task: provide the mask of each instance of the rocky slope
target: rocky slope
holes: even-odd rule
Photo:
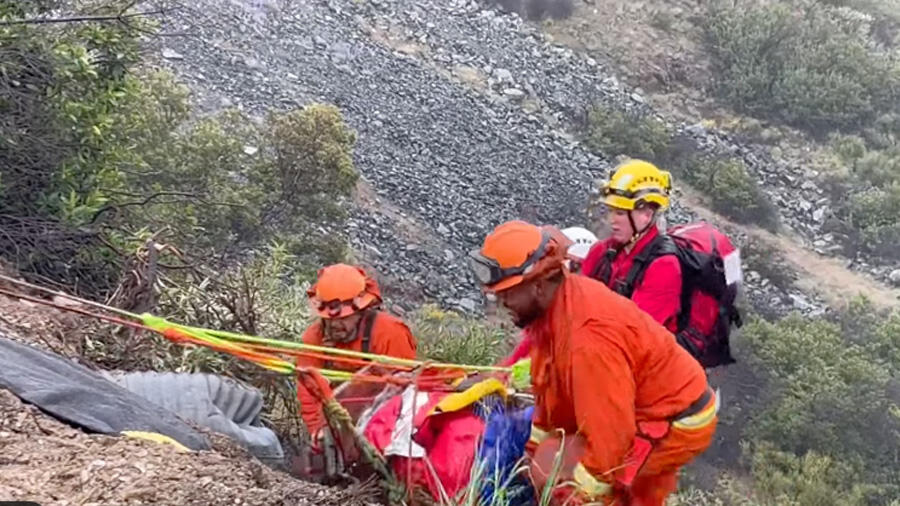
[[[350,225],[353,244],[360,256],[411,298],[427,296],[467,311],[478,311],[481,302],[464,257],[483,235],[502,220],[517,217],[567,226],[586,222],[584,211],[594,179],[605,177],[611,162],[585,150],[564,130],[572,117],[597,100],[625,109],[649,107],[644,96],[623,86],[604,63],[549,43],[542,34],[516,16],[499,14],[471,0],[333,0],[231,1],[227,3],[204,0],[172,20],[166,31],[187,32],[188,36],[162,39],[159,54],[195,92],[203,112],[235,105],[255,113],[323,100],[338,105],[359,135],[355,160],[366,182]],[[785,211],[783,219],[808,241],[819,240],[825,206],[816,190],[799,177],[800,168],[782,165],[761,151],[738,144],[725,133],[708,130],[699,124],[681,123],[676,126],[695,140],[699,149],[742,156]],[[823,305],[809,296],[756,279],[749,296],[778,314],[790,308],[818,312]],[[680,222],[694,218],[693,212],[677,205],[670,214],[670,221]]]

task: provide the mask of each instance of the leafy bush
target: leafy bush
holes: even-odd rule
[[[493,365],[508,353],[511,349],[503,329],[480,320],[467,318],[454,312],[443,311],[432,305],[426,305],[413,315],[411,321],[411,329],[418,340],[419,353],[422,357],[438,361],[453,363],[479,365]]]
[[[843,209],[847,220],[858,234],[856,238],[865,252],[885,258],[898,258],[897,244],[900,237],[900,222],[898,218],[900,211],[900,181],[883,188],[873,188],[853,194],[847,200]]]
[[[871,316],[877,313],[867,303],[858,302],[836,322],[790,316],[776,323],[753,321],[744,328],[740,342],[747,355],[747,363],[766,378],[767,384],[763,395],[758,399],[745,435],[754,446],[748,450],[754,456],[753,473],[765,496],[778,504],[820,504],[822,489],[841,504],[884,504],[900,492],[900,485],[893,470],[900,455],[900,420],[897,399],[890,394],[897,371],[896,358],[900,352],[900,342],[893,333],[898,329],[897,317]]]
[[[769,201],[767,196],[760,188],[754,177],[750,175],[742,161],[738,159],[710,159],[694,158],[679,168],[679,171],[688,182],[702,192],[709,199],[712,209],[740,223],[756,223],[768,229],[775,229],[778,224],[778,214]]]
[[[899,258],[900,254],[895,247],[900,236],[900,188],[900,123],[895,115],[883,115],[872,127],[865,130],[862,136],[836,134],[831,136],[830,143],[834,158],[833,166],[826,177],[827,184],[831,186],[831,194],[839,200],[838,215],[843,222],[843,226],[849,230],[847,245],[858,251],[885,258]]]
[[[778,3],[755,6],[718,5],[712,8],[707,18],[704,37],[713,60],[719,94],[731,105],[742,111],[779,120],[816,131],[859,126],[885,111],[897,111],[900,100],[900,71],[888,55],[871,50],[863,36],[859,20],[833,15],[831,10],[805,1],[790,5]]]
[[[867,493],[878,490],[856,481],[852,466],[823,454],[811,451],[799,456],[791,453],[778,451],[768,444],[764,444],[752,451],[751,464],[755,495],[765,504],[795,506],[814,506],[824,504],[847,506],[863,506],[869,504],[866,500]]]
[[[610,157],[621,155],[658,162],[669,148],[671,135],[666,126],[655,118],[628,113],[598,105],[594,107],[588,112],[586,133],[584,141],[589,148],[600,152]]]
[[[234,110],[191,123],[190,93],[167,72],[144,71],[139,65],[139,38],[150,25],[138,17],[127,22],[103,24],[81,23],[46,26],[16,25],[0,27],[0,192],[0,214],[13,233],[0,236],[0,250],[25,270],[24,274],[60,282],[93,297],[105,297],[127,256],[143,247],[149,238],[166,246],[159,265],[164,269],[175,264],[227,265],[275,238],[286,238],[289,251],[298,255],[298,270],[344,257],[346,244],[339,227],[345,216],[341,207],[358,178],[351,157],[355,136],[332,105],[311,105],[299,110],[270,114],[260,122]],[[0,19],[18,19],[35,11],[24,12],[21,2],[0,2]],[[124,0],[102,0],[91,7],[116,12],[128,4]],[[58,238],[51,249],[45,244],[48,230]]]

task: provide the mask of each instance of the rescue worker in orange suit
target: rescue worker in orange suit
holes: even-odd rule
[[[320,318],[305,330],[301,341],[306,344],[331,347],[408,359],[414,359],[416,355],[416,342],[405,322],[379,309],[382,301],[379,287],[374,279],[366,274],[361,268],[344,264],[336,264],[320,269],[316,283],[309,288],[307,294],[312,308]],[[301,416],[306,425],[315,447],[321,442],[327,424],[322,407],[315,398],[302,384],[298,384],[298,396],[301,406]],[[323,359],[310,357],[297,358],[297,366],[357,371],[361,366],[336,360],[327,362]]]
[[[561,232],[566,238],[571,243],[567,249],[566,255],[568,260],[567,268],[571,271],[578,272],[581,264],[585,259],[590,248],[599,240],[594,234],[585,228],[576,226],[563,229]],[[511,353],[497,364],[499,367],[510,367],[521,360],[527,359],[529,355],[531,346],[531,338],[526,331],[522,330],[520,340]],[[552,231],[552,226],[547,228]]]
[[[676,488],[678,469],[706,450],[712,441],[717,421],[717,403],[699,363],[675,341],[674,336],[633,302],[617,294],[598,281],[568,272],[564,267],[565,246],[545,229],[520,221],[510,221],[497,227],[485,239],[482,248],[471,253],[472,267],[486,294],[508,309],[518,327],[526,328],[532,337],[531,374],[536,404],[528,449],[535,488],[541,489],[553,465],[552,451],[559,441],[558,430],[577,443],[566,456],[571,465],[565,466],[552,493],[556,504],[598,503],[602,504],[661,505]]]
[[[603,202],[607,208],[611,234],[609,238],[593,245],[581,267],[581,274],[599,280],[615,291],[621,293],[632,265],[642,252],[653,243],[660,233],[657,222],[663,211],[668,207],[671,184],[670,174],[645,161],[634,159],[623,162],[617,167],[609,181],[602,189]],[[671,331],[677,331],[677,318],[681,304],[681,268],[676,256],[666,255],[650,261],[641,279],[634,280],[631,298],[638,306]]]

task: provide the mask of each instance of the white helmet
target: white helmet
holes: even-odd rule
[[[581,261],[585,259],[590,249],[598,240],[595,234],[588,230],[582,227],[569,227],[561,231],[565,236],[573,242],[567,251],[568,255]]]

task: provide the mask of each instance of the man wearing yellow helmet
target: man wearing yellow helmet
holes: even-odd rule
[[[603,202],[608,208],[608,221],[612,232],[609,238],[596,244],[592,247],[582,265],[581,273],[602,282],[620,294],[631,293],[631,298],[638,306],[671,331],[675,333],[681,297],[681,268],[677,258],[671,255],[660,256],[650,261],[639,279],[628,279],[632,266],[648,257],[648,250],[660,233],[657,227],[657,221],[669,204],[671,185],[671,174],[644,160],[630,159],[617,166],[609,181],[602,189]]]

